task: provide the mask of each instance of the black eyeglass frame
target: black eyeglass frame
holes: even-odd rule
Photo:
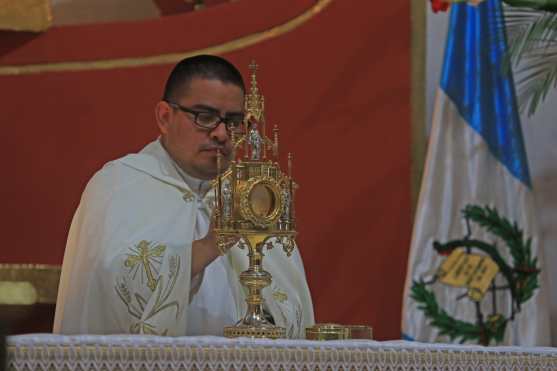
[[[228,131],[231,131],[238,128],[242,123],[244,119],[244,115],[241,115],[241,119],[238,121],[231,121],[232,119],[228,117],[222,117],[215,112],[194,110],[190,108],[186,107],[174,102],[168,101],[164,101],[172,107],[186,113],[192,114],[194,117],[193,121],[195,125],[199,128],[204,130],[211,131],[215,129],[222,123],[223,123]],[[198,122],[198,118],[200,114],[207,114],[214,115],[219,120],[210,126],[204,126]]]

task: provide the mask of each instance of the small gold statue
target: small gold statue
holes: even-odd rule
[[[247,314],[234,326],[225,327],[223,336],[234,337],[281,338],[285,336],[285,329],[271,324],[264,316],[263,308],[264,300],[260,291],[272,283],[272,276],[263,269],[263,249],[280,245],[289,257],[295,247],[296,227],[294,213],[294,183],[291,175],[292,167],[292,155],[288,155],[288,175],[281,172],[278,162],[278,127],[273,128],[273,141],[265,134],[264,98],[259,92],[256,79],[257,65],[253,61],[249,66],[251,70],[251,89],[245,100],[246,115],[241,127],[231,133],[233,148],[233,157],[229,169],[216,178],[215,197],[216,203],[214,215],[217,244],[221,252],[225,252],[228,241],[237,239],[239,248],[248,248],[249,268],[240,274],[241,284],[247,288]],[[267,158],[267,151],[272,151],[273,160]],[[220,175],[220,157],[217,158]]]

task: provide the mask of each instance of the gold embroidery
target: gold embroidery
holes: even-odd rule
[[[157,335],[154,326],[151,325],[143,321],[140,321],[135,323],[130,326],[130,333],[135,334],[142,334]]]
[[[285,292],[280,290],[278,287],[273,285],[273,291],[272,296],[279,305],[276,306],[284,322],[284,325],[287,329],[287,338],[301,338],[302,333],[303,329],[302,324],[302,308],[300,303],[296,303],[296,304],[288,302],[288,296]],[[289,316],[286,315],[286,311],[290,314],[294,314],[295,318],[290,318],[294,321],[292,322],[289,321]]]
[[[155,315],[164,310],[176,306],[176,319],[178,318],[179,312],[179,305],[177,301],[166,303],[175,286],[180,269],[180,260],[179,256],[169,256],[170,261],[169,278],[168,283],[165,287],[163,277],[159,278],[157,287],[155,304],[147,316],[147,319]]]
[[[164,336],[168,334],[168,329],[164,329],[158,333],[156,326],[148,321],[162,311],[175,308],[175,317],[177,320],[180,313],[180,306],[177,300],[167,302],[175,287],[181,269],[180,256],[173,255],[169,257],[169,265],[168,280],[166,285],[163,275],[159,276],[155,281],[155,289],[151,297],[146,299],[138,293],[131,294],[130,290],[125,280],[117,284],[115,287],[116,292],[128,309],[128,313],[139,321],[130,325],[129,331],[133,334],[147,334]],[[159,247],[157,251],[163,253],[165,249],[165,245],[158,245],[149,251],[153,251]],[[149,312],[145,313],[148,301],[154,300],[154,304]],[[143,264],[143,260],[132,259],[135,265]],[[131,256],[124,262],[124,266],[129,267],[129,258],[138,256]],[[146,247],[150,244],[146,241],[141,241],[147,243]]]
[[[183,189],[183,200],[187,202],[193,202],[195,198],[193,193],[190,191],[186,189]]]
[[[138,264],[141,264],[148,281],[147,285],[153,292],[157,284],[153,272],[152,266],[155,262],[160,264],[160,261],[156,259],[161,257],[166,249],[166,245],[157,245],[152,248],[149,248],[151,243],[149,241],[143,240],[134,248],[130,248],[135,254],[128,254],[128,257],[125,261],[124,266],[133,269],[138,267]]]
[[[163,179],[157,179],[163,183],[173,187],[183,194],[182,196],[183,200],[187,202],[191,202],[195,200],[195,196],[193,192],[187,188],[181,187],[177,185],[167,181],[161,180]]]
[[[133,318],[141,319],[141,315],[143,310],[141,303],[139,303],[139,309],[132,301],[132,297],[126,283],[120,281],[115,287],[116,292],[120,298],[128,308],[128,312]],[[130,328],[130,331],[134,332]],[[138,294],[135,298],[137,299]]]
[[[287,294],[281,291],[273,284],[273,292],[272,296],[278,304],[276,306],[283,321],[283,326],[287,328],[288,333],[286,334],[287,338],[292,338],[293,331],[293,327],[291,323],[289,323],[288,318],[281,305],[285,305],[288,310],[289,306],[287,302],[288,297]]]
[[[277,290],[273,292],[273,298],[277,301],[281,303],[283,303],[288,300],[288,298],[287,294],[281,291]]]

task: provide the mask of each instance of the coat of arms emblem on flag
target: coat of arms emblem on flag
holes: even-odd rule
[[[433,326],[440,330],[441,335],[446,335],[462,342],[473,340],[487,346],[493,341],[502,342],[508,321],[513,321],[516,314],[520,312],[522,304],[528,301],[539,286],[538,277],[540,272],[536,257],[532,255],[531,245],[532,239],[524,236],[522,231],[518,225],[499,215],[496,209],[485,206],[468,205],[462,212],[468,229],[467,234],[461,238],[443,242],[434,241],[433,247],[439,254],[447,256],[431,278],[414,281],[411,290],[413,299],[420,304],[419,309],[423,311]],[[455,300],[471,300],[474,304],[477,318],[473,323],[454,318],[439,306],[434,293],[428,290],[428,286],[439,283],[455,287],[461,291]],[[504,243],[505,247],[498,247],[496,243],[473,239],[472,224],[485,229]],[[511,308],[505,308],[499,303],[495,291],[506,290],[511,298]],[[479,304],[482,300],[491,300],[491,311],[484,313]],[[500,248],[507,248],[513,261],[507,262],[499,251]],[[498,273],[502,276],[504,285],[495,285],[495,278]]]

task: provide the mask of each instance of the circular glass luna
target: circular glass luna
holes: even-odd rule
[[[277,203],[276,197],[274,192],[269,186],[265,184],[260,183],[254,185],[249,194],[249,199],[252,211],[256,218],[266,219],[270,217],[276,209]]]

